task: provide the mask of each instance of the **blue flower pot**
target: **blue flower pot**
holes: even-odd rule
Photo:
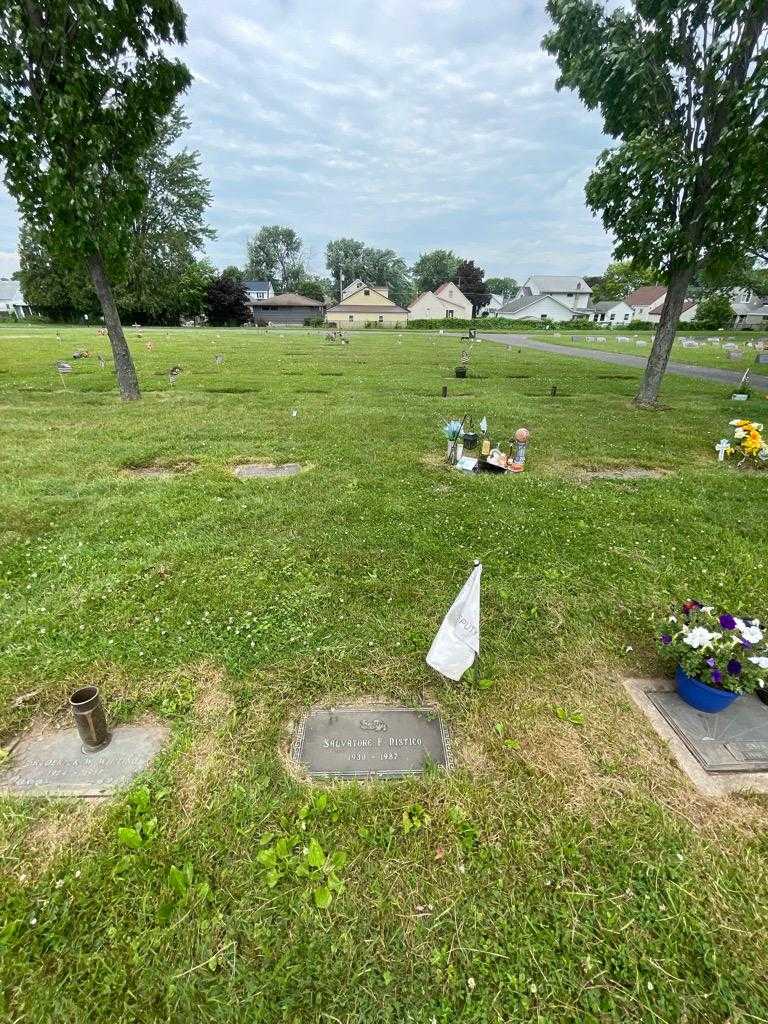
[[[725,709],[740,695],[731,691],[718,689],[688,675],[682,667],[678,666],[676,670],[676,681],[678,694],[686,703],[700,711],[708,713],[716,713]]]

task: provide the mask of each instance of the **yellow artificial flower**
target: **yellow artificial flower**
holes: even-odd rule
[[[757,455],[758,452],[762,450],[763,446],[762,438],[758,432],[753,431],[742,441],[742,447],[745,452],[750,455]]]

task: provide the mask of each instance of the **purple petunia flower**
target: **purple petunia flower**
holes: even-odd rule
[[[734,630],[736,627],[736,620],[730,613],[724,613],[719,616],[719,622],[723,629],[728,630]]]
[[[663,634],[660,638],[660,642],[664,645],[668,645],[672,643],[672,637],[667,634]]]
[[[743,648],[747,649],[751,649],[753,646],[752,642],[743,638],[741,640],[741,644]]]
[[[716,669],[711,672],[711,681],[715,684],[720,684],[722,680],[722,672]]]
[[[728,674],[732,676],[736,676],[740,675],[742,668],[741,662],[736,659],[730,659],[727,665],[727,670]]]
[[[706,664],[711,668],[715,668],[716,666],[716,662],[714,658],[710,657],[711,658],[706,659]]]

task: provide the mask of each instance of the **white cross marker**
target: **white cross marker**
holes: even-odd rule
[[[718,461],[723,462],[727,451],[731,447],[730,443],[728,439],[722,438],[715,447],[715,449],[718,453]]]

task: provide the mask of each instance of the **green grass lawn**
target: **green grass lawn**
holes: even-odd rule
[[[168,747],[133,793],[103,803],[0,799],[0,1019],[17,1022],[226,1022],[380,1024],[677,1022],[752,1024],[768,1018],[766,918],[768,802],[752,795],[711,802],[698,797],[622,689],[622,676],[659,674],[652,618],[687,596],[765,615],[767,476],[716,464],[713,447],[735,414],[727,387],[668,377],[664,413],[639,413],[630,406],[640,372],[480,343],[473,351],[470,379],[454,380],[459,339],[431,335],[361,332],[345,347],[325,343],[322,332],[131,330],[144,401],[121,404],[110,367],[79,360],[63,386],[52,364],[81,346],[108,353],[93,329],[0,331],[0,740],[7,741],[34,722],[62,721],[67,694],[83,682],[99,683],[114,721],[163,720],[172,730]],[[457,770],[400,783],[307,785],[285,769],[290,723],[311,705],[368,699],[439,704],[453,731]],[[424,653],[475,557],[483,561],[481,682],[448,683],[425,667]],[[494,437],[505,442],[521,424],[533,431],[527,470],[512,478],[466,476],[443,466],[442,422],[465,413],[488,418]],[[305,853],[318,845],[335,860],[343,887],[327,910],[314,907]],[[240,460],[300,461],[304,473],[272,481],[237,481],[230,470]],[[664,479],[586,484],[581,470],[615,464],[668,469]],[[152,464],[188,469],[169,479],[132,478],[125,469]],[[767,402],[756,397],[736,412],[765,420]],[[557,706],[584,718],[581,725],[558,719]],[[176,363],[184,370],[172,387],[165,371]]]
[[[672,349],[670,360],[687,364],[726,369],[739,373],[751,367],[755,373],[765,373],[767,368],[756,366],[756,350],[747,347],[747,343],[759,340],[768,341],[765,335],[753,332],[720,332],[716,331],[704,332],[688,331],[683,324]],[[565,328],[560,331],[523,332],[538,340],[569,346],[623,353],[647,358],[650,353],[654,332],[638,332],[620,329],[610,330],[602,325],[594,324],[588,329],[571,331]],[[731,358],[722,345],[729,342],[737,344],[741,350],[741,358]],[[681,339],[691,339],[699,342],[699,348],[684,347]],[[617,337],[630,338],[627,342],[618,342]],[[594,337],[604,338],[605,342],[595,342]],[[720,344],[714,344],[711,339],[718,339]],[[638,345],[637,341],[644,341],[645,345]]]

